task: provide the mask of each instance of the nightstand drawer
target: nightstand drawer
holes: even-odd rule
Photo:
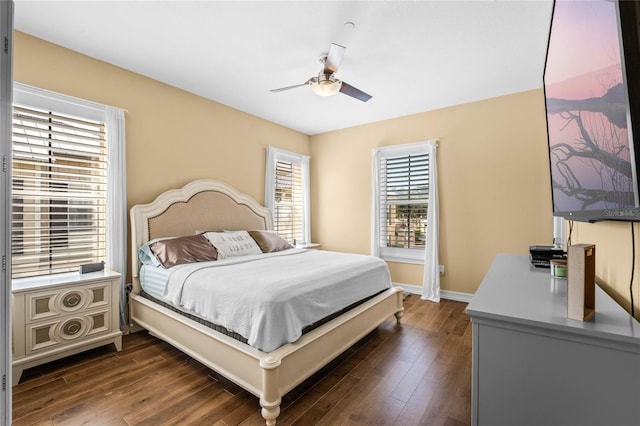
[[[59,345],[68,345],[87,337],[92,336],[96,336],[111,331],[109,327],[111,319],[111,313],[109,309],[96,311],[85,312],[60,318],[56,320],[27,324],[25,332],[27,337],[26,344],[26,353],[30,354]]]
[[[67,314],[110,305],[109,281],[97,283],[87,286],[77,286],[55,291],[52,290],[25,294],[26,319],[27,323],[51,318],[55,318]]]

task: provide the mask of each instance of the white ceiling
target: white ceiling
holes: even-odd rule
[[[551,0],[521,1],[215,1],[47,1],[15,0],[15,28],[21,31],[310,135],[444,107],[542,87],[543,70],[552,5]],[[318,97],[306,87],[271,94],[270,89],[303,83],[322,68],[317,58],[327,51],[332,42],[348,47],[336,77],[374,96],[366,104],[343,94],[327,98]],[[356,23],[353,30],[346,22]]]

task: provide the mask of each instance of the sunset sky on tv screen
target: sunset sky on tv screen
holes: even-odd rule
[[[615,3],[604,1],[557,1],[555,5],[544,78],[548,125],[551,168],[555,211],[571,211],[625,208],[634,206],[629,144],[629,132],[627,124],[628,102],[623,79],[621,53]],[[614,156],[620,161],[610,161],[610,156]]]

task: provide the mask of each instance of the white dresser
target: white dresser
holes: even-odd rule
[[[566,280],[552,278],[548,269],[531,268],[527,255],[497,255],[466,311],[471,318],[473,330],[472,425],[482,426],[597,425],[640,426],[640,324],[634,319],[600,288],[596,287],[595,318],[585,322],[567,319]],[[616,275],[627,280],[628,270]]]
[[[13,280],[12,287],[13,298],[12,303],[13,356],[12,363],[13,385],[17,384],[24,370],[38,365],[96,347],[113,343],[119,352],[122,348],[122,335],[119,326],[120,274],[106,270],[85,274],[73,273]]]

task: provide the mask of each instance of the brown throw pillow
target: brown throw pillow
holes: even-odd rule
[[[272,252],[280,251],[292,248],[291,244],[290,244],[285,240],[275,231],[255,230],[257,231],[248,231],[251,236],[256,242],[264,254]]]
[[[216,249],[204,235],[195,235],[157,241],[149,246],[151,250],[163,267],[168,268],[182,264],[217,260],[218,254]]]

